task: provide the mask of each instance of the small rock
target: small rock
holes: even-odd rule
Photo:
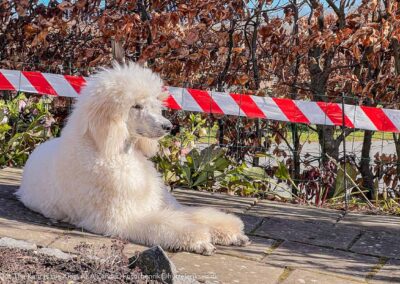
[[[176,280],[177,271],[175,265],[171,262],[166,254],[160,246],[156,246],[151,248],[144,251],[138,255],[129,258],[129,268],[133,269],[138,267],[142,273],[149,276],[151,280],[157,280],[163,283],[174,284],[179,283]]]
[[[36,245],[25,241],[17,240],[11,238],[5,237],[1,238],[0,239],[0,246],[4,247],[13,248],[23,249],[28,250],[32,250],[37,249],[37,247]]]
[[[58,249],[52,248],[42,248],[38,250],[38,253],[43,254],[50,256],[53,256],[57,258],[67,260],[72,258],[72,256],[66,253],[65,253]]]

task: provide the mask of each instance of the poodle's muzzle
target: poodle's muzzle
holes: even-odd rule
[[[136,135],[134,134],[144,137],[152,139],[158,139],[168,134],[172,130],[173,126],[171,122],[160,114],[158,114],[147,112],[148,113],[143,113],[137,118],[133,121],[131,125],[135,127],[130,127],[131,134]]]

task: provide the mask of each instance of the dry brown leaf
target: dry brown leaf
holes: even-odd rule
[[[194,31],[190,31],[186,36],[184,39],[184,41],[187,45],[191,45],[195,43],[199,38],[198,32]]]
[[[168,43],[170,47],[174,49],[178,49],[181,45],[181,42],[178,40],[174,38],[174,39],[169,40]]]
[[[241,75],[237,78],[237,82],[241,85],[243,86],[244,85],[250,80],[249,76],[245,74],[242,75]]]
[[[34,39],[31,44],[32,46],[33,47],[34,47],[40,44],[46,45],[47,43],[46,38],[49,32],[48,30],[42,30]]]
[[[359,61],[361,57],[361,53],[357,45],[353,45],[352,48],[353,55],[356,60]]]
[[[82,9],[86,6],[87,2],[87,0],[78,0],[75,5],[78,9]]]

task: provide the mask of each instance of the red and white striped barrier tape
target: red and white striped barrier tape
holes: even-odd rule
[[[315,102],[279,98],[261,97],[256,96],[199,90],[184,88],[168,87],[169,95],[166,101],[166,106],[172,109],[180,110],[250,117],[297,123],[342,126],[342,105],[337,103]],[[86,84],[87,78],[75,76],[53,74],[29,71],[0,70],[0,90],[8,90],[68,97],[78,97],[82,87]],[[344,123],[346,127],[359,129],[390,132],[400,132],[400,110],[350,105],[344,104]]]

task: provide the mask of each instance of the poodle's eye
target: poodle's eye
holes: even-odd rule
[[[138,110],[142,110],[143,108],[143,106],[138,104],[131,107]]]

